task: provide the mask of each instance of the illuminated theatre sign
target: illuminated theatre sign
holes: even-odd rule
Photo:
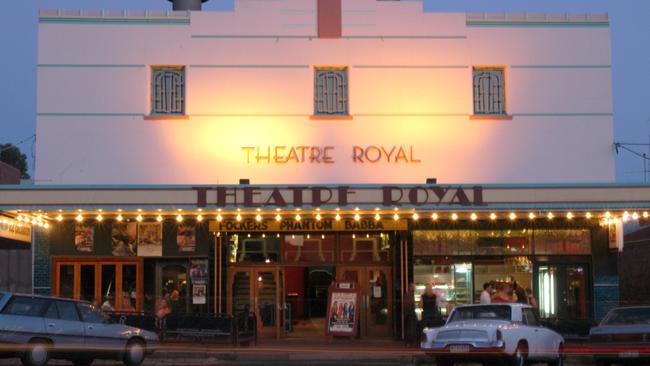
[[[337,162],[336,155],[336,148],[333,146],[313,146],[307,145],[285,146],[249,146],[241,147],[246,163],[251,164],[285,164],[289,163],[310,164],[333,164]],[[415,157],[413,146],[409,146],[393,145],[389,146],[375,145],[367,146],[351,146],[351,153],[348,157],[354,163],[391,163],[395,164],[404,163],[421,163],[421,160]]]
[[[404,205],[420,206],[433,205],[483,206],[483,188],[479,186],[468,187],[428,185],[407,187],[401,186],[357,187],[347,186],[299,186],[277,187],[251,186],[229,187],[223,186],[214,188],[206,187],[193,187],[197,192],[197,207],[215,206],[219,207],[238,206],[254,208],[267,207],[301,207],[308,206],[312,207],[333,206],[345,207],[351,205],[367,206],[371,205],[392,207]]]

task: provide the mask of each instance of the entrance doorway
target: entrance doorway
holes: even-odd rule
[[[549,264],[547,265],[540,265],[538,270],[539,306],[541,316],[547,318],[576,319],[585,319],[590,317],[590,309],[589,282],[590,274],[588,264]]]
[[[391,268],[386,266],[365,266],[361,267],[337,267],[337,281],[355,281],[360,284],[361,296],[360,323],[360,336],[385,337],[390,337],[392,334],[392,316],[393,312],[392,289],[392,277]]]
[[[290,325],[287,329],[287,336],[294,338],[322,338],[324,335],[329,287],[335,277],[335,266],[293,266],[284,268],[285,276],[285,298],[287,321]]]
[[[257,319],[257,326],[258,336],[262,338],[280,338],[283,334],[281,312],[281,300],[283,296],[283,271],[275,267],[262,267],[258,268],[248,267],[238,267],[231,270],[228,275],[228,287],[230,295],[228,299],[228,311],[232,314],[237,314],[254,312]]]

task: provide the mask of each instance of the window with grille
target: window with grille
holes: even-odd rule
[[[347,116],[349,112],[348,109],[348,75],[347,68],[315,68],[314,95],[314,114],[317,116]]]
[[[504,72],[504,68],[473,68],[473,85],[474,115],[506,115],[505,100],[505,93]]]
[[[152,69],[151,92],[151,115],[181,115],[185,114],[185,71],[184,67],[155,67]]]

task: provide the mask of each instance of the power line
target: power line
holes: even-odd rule
[[[0,149],[0,153],[11,149],[24,143],[34,139],[36,138],[36,135],[34,134],[31,135],[23,139],[16,143],[8,143],[13,146],[10,146],[3,149]]]

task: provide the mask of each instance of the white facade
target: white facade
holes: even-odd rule
[[[343,38],[318,39],[316,0],[236,0],[235,11],[161,14],[138,12],[41,12],[39,29],[36,182],[42,184],[229,184],[248,177],[253,184],[374,183],[421,183],[433,176],[441,183],[543,183],[614,182],[614,169],[610,29],[605,16],[526,15],[509,13],[507,19],[460,13],[426,13],[421,1],[343,0]],[[186,119],[146,119],[150,111],[150,78],[152,65],[186,66]],[[333,120],[313,119],[314,70],[318,66],[348,66],[351,119]],[[472,68],[480,65],[505,67],[507,119],[475,119],[473,115]],[[276,150],[287,154],[291,146],[328,147],[333,163],[303,162],[247,161],[247,147]],[[383,157],[375,163],[353,161],[354,146],[370,148],[370,153],[395,148],[390,163]],[[402,146],[406,159],[393,159]]]

